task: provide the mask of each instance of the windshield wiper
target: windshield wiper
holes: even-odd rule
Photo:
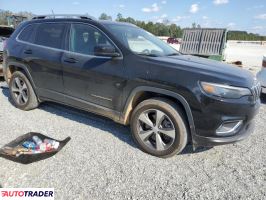
[[[181,55],[178,53],[173,53],[166,55],[167,56],[172,56]]]
[[[138,55],[146,56],[151,57],[160,57],[158,55],[154,54],[148,54],[142,53],[138,53]]]

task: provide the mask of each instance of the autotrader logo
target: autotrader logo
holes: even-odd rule
[[[54,189],[52,188],[0,188],[0,200],[24,200],[28,199],[33,200],[37,199],[40,200],[54,200]]]

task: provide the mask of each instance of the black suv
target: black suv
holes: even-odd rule
[[[190,140],[194,146],[213,146],[231,143],[242,140],[248,136],[254,127],[253,119],[258,111],[260,104],[260,85],[250,72],[219,62],[181,54],[151,34],[131,24],[106,21],[99,21],[92,18],[83,16],[69,17],[59,17],[39,16],[27,22],[22,23],[11,36],[4,51],[4,74],[15,106],[23,110],[30,110],[38,107],[39,103],[46,101],[53,101],[103,115],[125,125],[130,124],[133,137],[142,150],[155,156],[168,157],[181,152]]]

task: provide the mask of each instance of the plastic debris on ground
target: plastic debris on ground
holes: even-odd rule
[[[27,164],[48,158],[54,155],[60,151],[70,140],[71,138],[69,137],[62,141],[59,141],[41,134],[39,133],[29,133],[19,137],[15,140],[1,148],[0,151],[0,156],[13,161],[25,164]]]

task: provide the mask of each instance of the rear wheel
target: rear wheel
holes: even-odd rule
[[[32,87],[30,82],[26,76],[25,75],[25,74],[19,71],[17,71],[13,73],[9,83],[9,88],[12,100],[17,108],[21,109],[22,110],[31,110],[37,107],[38,107],[39,103],[37,99],[36,95]]]
[[[183,150],[187,143],[188,134],[185,117],[181,109],[175,104],[173,102],[163,98],[155,98],[153,99],[145,100],[138,105],[133,112],[131,119],[131,128],[133,137],[142,150],[152,155],[165,158],[170,157],[181,152]]]

